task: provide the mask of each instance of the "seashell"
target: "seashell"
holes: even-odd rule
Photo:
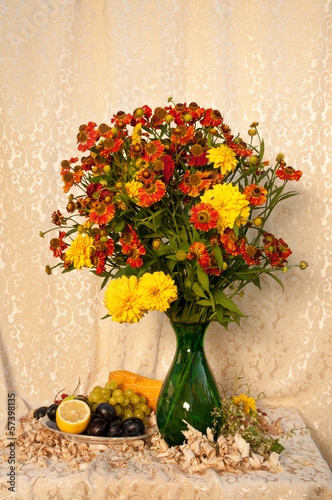
[[[252,452],[251,451],[251,456],[249,457],[249,461],[250,467],[254,468],[255,469],[260,469],[263,462],[263,459],[259,455]]]

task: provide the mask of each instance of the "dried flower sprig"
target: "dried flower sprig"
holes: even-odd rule
[[[251,450],[267,459],[272,452],[277,452],[279,455],[285,449],[280,440],[289,439],[298,432],[305,434],[313,431],[309,427],[299,428],[294,425],[291,429],[285,433],[281,425],[281,417],[271,425],[265,412],[256,407],[256,402],[266,396],[262,391],[255,399],[249,396],[250,390],[248,386],[248,394],[239,394],[239,390],[243,387],[240,381],[242,377],[236,377],[232,395],[228,396],[225,390],[220,402],[220,408],[216,408],[213,413],[213,424],[212,431],[214,435],[223,435],[225,436],[239,434],[245,441],[249,442]],[[272,433],[277,435],[271,436]]]

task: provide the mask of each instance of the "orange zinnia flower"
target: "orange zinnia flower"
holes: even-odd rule
[[[163,197],[166,191],[166,187],[164,183],[160,180],[156,180],[153,182],[148,182],[138,189],[138,195],[139,201],[137,204],[142,207],[148,207],[157,202]]]
[[[213,208],[211,204],[207,203],[199,203],[191,209],[191,213],[190,222],[194,222],[194,227],[201,230],[206,231],[216,227],[218,218],[218,212]]]
[[[282,180],[294,180],[299,181],[302,176],[302,172],[300,170],[296,170],[293,168],[289,166],[283,167],[285,166],[281,166],[276,172],[276,175]]]
[[[246,187],[243,192],[250,204],[255,206],[259,206],[266,202],[266,197],[267,191],[265,188],[258,186],[254,184],[250,184],[252,185]]]
[[[90,220],[97,224],[101,225],[105,224],[113,219],[115,211],[115,207],[112,203],[108,205],[101,201],[96,201],[93,205],[89,215]]]
[[[203,189],[207,189],[211,183],[210,179],[207,179],[208,175],[207,173],[198,171],[192,174],[188,170],[184,176],[181,183],[179,184],[179,188],[184,194],[188,194],[188,196],[193,197],[197,197]]]

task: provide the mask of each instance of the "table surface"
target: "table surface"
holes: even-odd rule
[[[40,462],[24,463],[15,461],[15,496],[9,489],[10,462],[3,462],[0,466],[0,499],[13,498],[21,500],[38,499],[82,499],[104,500],[108,498],[144,500],[164,499],[177,500],[221,499],[276,500],[332,499],[332,478],[330,469],[322,457],[310,434],[298,434],[281,443],[286,447],[281,456],[282,470],[273,472],[264,470],[249,470],[236,473],[211,469],[190,474],[183,468],[175,464],[162,462],[155,451],[146,448],[134,454],[124,451],[123,445],[109,446],[103,451],[98,450],[98,456],[83,465],[84,469],[73,469],[70,461],[57,461],[44,457]],[[303,421],[296,408],[269,405],[268,412],[272,420],[283,416],[282,422],[285,430],[292,428],[294,424],[299,428],[305,427]]]

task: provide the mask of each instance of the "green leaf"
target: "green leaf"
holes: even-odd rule
[[[103,281],[101,285],[100,290],[102,290],[106,285],[110,277],[111,276],[106,276]]]
[[[271,452],[277,452],[279,454],[286,449],[277,441],[279,440],[274,440],[274,441],[270,449]]]
[[[123,220],[122,220],[115,226],[114,231],[116,233],[118,233],[122,231],[125,225],[125,221]]]
[[[182,243],[179,247],[179,249],[185,251],[185,252],[189,252],[190,244],[187,242]]]
[[[213,295],[217,304],[219,304],[224,307],[224,308],[236,313],[237,314],[242,317],[246,316],[240,311],[236,305],[230,298],[225,295],[225,293],[218,289],[213,289],[212,292]]]
[[[234,233],[237,238],[239,237],[239,227],[235,224],[234,223],[233,229]]]
[[[187,242],[188,238],[187,237],[187,233],[185,227],[186,226],[182,226],[182,228],[180,232],[180,238],[182,242]]]
[[[216,309],[218,321],[222,324],[224,321],[224,309],[220,304],[216,304]]]
[[[262,160],[264,156],[265,144],[264,146],[264,141],[262,138],[260,146],[260,155],[259,155],[261,160]]]
[[[77,228],[74,228],[70,230],[66,233],[66,236],[70,236],[69,235],[74,233],[77,232]]]
[[[197,268],[197,275],[198,279],[204,290],[208,291],[209,293],[210,286],[209,279],[206,273],[202,270],[201,266],[198,265]]]
[[[196,295],[203,298],[207,298],[204,292],[200,286],[195,282],[192,287],[192,289]]]
[[[261,289],[260,279],[258,275],[257,277],[252,280],[252,282],[254,285],[260,289]]]
[[[206,299],[203,299],[198,301],[197,300],[196,304],[204,306],[208,306],[210,307],[212,305],[210,300]]]
[[[212,250],[217,262],[219,267],[219,273],[223,268],[223,258],[222,253],[219,246],[217,245],[213,247]]]

